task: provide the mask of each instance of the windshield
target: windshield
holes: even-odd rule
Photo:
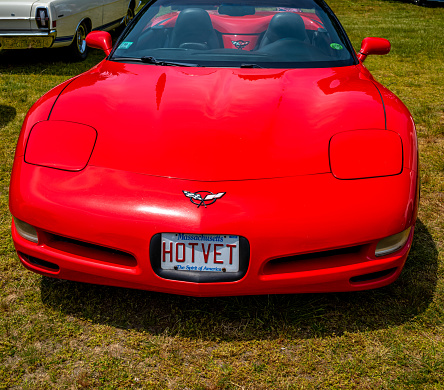
[[[141,10],[117,43],[109,60],[129,62],[137,61],[164,66],[197,66],[220,67],[271,68],[303,68],[347,66],[357,63],[351,45],[342,28],[332,12],[323,1],[303,0],[245,0],[237,2],[233,0],[228,3],[209,0],[160,0],[151,2]]]

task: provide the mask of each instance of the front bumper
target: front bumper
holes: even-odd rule
[[[393,254],[375,258],[376,243],[382,238],[399,232],[412,225],[415,219],[416,173],[408,170],[397,176],[362,180],[337,180],[330,173],[300,177],[232,182],[202,182],[156,177],[89,166],[83,172],[71,173],[20,163],[20,174],[12,176],[10,206],[13,215],[36,227],[40,241],[36,244],[22,238],[12,225],[13,240],[22,263],[34,272],[63,279],[195,296],[221,296],[255,294],[354,291],[384,286],[392,282],[399,276],[408,254],[413,238],[413,228],[405,247]],[[229,282],[205,283],[166,279],[157,274],[150,261],[153,237],[161,232],[176,232],[210,234],[234,234],[248,239],[250,260],[247,272],[241,279]],[[197,191],[205,189],[214,193],[224,191],[226,195],[211,206],[198,208],[183,195],[182,190]]]
[[[56,37],[56,30],[52,30],[50,31],[0,31],[0,49],[19,49],[42,48],[48,48],[52,46]]]

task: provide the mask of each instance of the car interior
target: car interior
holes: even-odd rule
[[[295,9],[270,8],[258,9],[253,6],[243,5],[227,5],[223,4],[218,7],[210,6],[168,7],[168,10],[154,15],[148,23],[134,29],[123,41],[124,45],[118,46],[115,55],[125,57],[132,56],[140,58],[145,56],[173,60],[221,63],[233,61],[244,63],[298,62],[303,64],[350,60],[352,56],[338,37],[331,36],[318,16],[309,10]]]

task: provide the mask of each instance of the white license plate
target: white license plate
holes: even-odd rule
[[[211,272],[235,272],[239,271],[239,236],[227,235],[206,235],[194,234],[172,233],[162,233],[161,238],[161,268],[167,270]]]

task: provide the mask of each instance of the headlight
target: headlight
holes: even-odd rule
[[[332,174],[338,179],[355,179],[388,176],[400,174],[402,172],[403,156],[402,142],[400,137],[397,132],[386,130],[370,130],[361,130],[347,131],[336,134],[330,139],[329,151],[330,165]]]
[[[29,224],[22,221],[14,217],[13,216],[15,226],[17,231],[20,236],[32,242],[37,243],[38,243],[38,236],[36,231],[34,227]]]
[[[77,123],[65,121],[43,121],[35,124],[32,129],[28,138],[25,154],[25,162],[36,165],[70,171],[79,171],[85,168],[92,154],[97,136],[96,130],[89,126]]]
[[[387,237],[379,241],[376,247],[375,254],[377,256],[384,256],[397,251],[403,247],[407,241],[411,230],[411,226],[409,228],[400,233]]]

